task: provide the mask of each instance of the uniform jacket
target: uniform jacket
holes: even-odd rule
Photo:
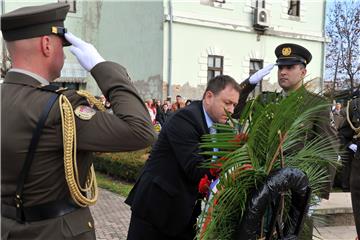
[[[205,157],[200,154],[203,150],[199,149],[199,144],[203,135],[209,133],[204,114],[202,105],[202,101],[193,101],[190,105],[179,110],[170,117],[162,129],[143,170],[142,174],[126,200],[127,204],[131,205],[132,213],[133,214],[151,224],[160,231],[169,235],[174,236],[184,231],[191,221],[198,216],[200,212],[199,205],[196,203],[198,199],[198,185],[201,178],[206,174],[211,178],[211,176],[208,169],[200,168],[200,164],[205,161]],[[247,79],[241,84],[242,90],[240,93],[241,99],[246,99],[247,96],[255,86],[250,84]]]
[[[154,141],[155,137],[147,109],[130,80],[125,68],[115,63],[109,62],[98,63],[91,71],[92,74],[106,98],[110,99],[114,113],[98,112],[89,120],[83,120],[75,116],[77,141],[77,159],[81,182],[83,183],[92,162],[91,153],[96,152],[131,151],[147,147]],[[24,161],[32,135],[32,133],[49,98],[52,93],[39,89],[41,83],[27,75],[16,72],[9,72],[6,76],[4,83],[1,87],[1,193],[2,203],[9,205],[14,205],[13,201],[18,177]],[[58,100],[53,106],[45,123],[28,177],[24,186],[24,207],[29,207],[57,200],[70,198],[68,188],[64,175],[62,125]],[[37,231],[38,236],[31,239],[63,239],[48,229],[60,226],[52,224],[55,220],[45,220],[41,227],[36,230],[31,228],[31,225],[21,226],[8,219],[2,218],[2,235],[5,240],[7,235],[13,236],[16,231],[21,237]],[[73,218],[68,216],[60,218],[68,224],[58,223],[71,228],[70,234],[75,240],[77,234],[89,231],[88,221],[94,223],[87,208],[73,214]],[[63,92],[70,101],[74,109],[80,105],[88,105],[87,100],[79,95],[73,90]],[[64,230],[69,232],[69,228]]]
[[[350,154],[353,154],[351,150],[347,149],[350,144],[357,144],[357,150],[351,163],[350,184],[350,189],[351,193],[353,210],[353,214],[355,219],[355,223],[358,236],[360,236],[360,173],[359,175],[360,169],[360,141],[352,137],[357,134],[350,126],[350,125],[346,118],[346,113],[344,113],[345,120],[339,128],[339,134],[343,147],[349,151],[350,151]],[[349,109],[349,116],[350,120],[355,128],[360,128],[360,99],[357,98],[352,100],[349,104],[350,104]]]

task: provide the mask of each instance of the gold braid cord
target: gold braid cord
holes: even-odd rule
[[[75,119],[72,106],[66,96],[60,95],[59,101],[62,124],[63,141],[64,149],[64,162],[65,176],[70,193],[72,198],[76,204],[82,207],[86,207],[90,205],[94,205],[96,203],[98,196],[98,191],[95,173],[93,165],[91,166],[85,183],[85,187],[82,187],[79,178],[76,155],[76,130]],[[84,195],[82,192],[85,192],[85,197]]]
[[[354,138],[360,138],[360,127],[356,128],[352,123],[350,119],[349,110],[349,108],[351,100],[349,100],[347,106],[346,110],[346,114],[347,120],[351,128],[355,131],[356,135],[354,135]]]
[[[86,98],[90,104],[94,104],[100,111],[106,111],[106,110],[102,102],[94,97],[92,94],[87,91],[83,90],[78,90],[77,93],[79,95]]]

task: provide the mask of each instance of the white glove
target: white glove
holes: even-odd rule
[[[357,150],[357,145],[356,144],[352,144],[347,147],[350,149],[355,153]]]
[[[96,65],[101,62],[105,61],[92,44],[86,42],[75,36],[71,33],[67,32],[69,33],[65,33],[65,37],[67,41],[68,41],[73,45],[70,47],[70,51],[75,55],[82,67],[88,71],[89,71]]]
[[[268,65],[254,73],[249,79],[249,82],[252,84],[256,84],[262,80],[263,78],[264,77],[270,73],[273,68],[274,68],[275,64],[270,64]]]

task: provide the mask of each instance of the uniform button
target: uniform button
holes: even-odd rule
[[[89,228],[93,228],[93,226],[91,222],[89,220],[88,224]]]

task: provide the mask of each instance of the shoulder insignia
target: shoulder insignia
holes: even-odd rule
[[[75,115],[81,119],[84,120],[90,120],[96,113],[96,111],[92,108],[88,106],[82,105],[81,105],[77,107],[76,108],[74,111]]]

